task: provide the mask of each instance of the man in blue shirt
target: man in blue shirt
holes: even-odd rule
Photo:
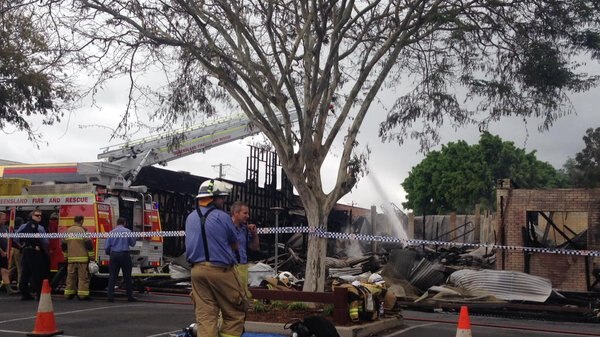
[[[192,265],[191,275],[192,291],[191,295],[194,303],[196,322],[198,326],[198,336],[214,337],[218,336],[231,337],[238,337],[243,334],[247,304],[247,300],[234,266],[238,262],[234,252],[238,249],[235,227],[230,216],[222,210],[225,200],[231,191],[231,185],[224,182],[213,180],[208,180],[201,184],[196,200],[197,208],[187,216],[185,227],[186,260]],[[219,332],[218,323],[220,310],[222,313],[223,321]]]
[[[109,302],[114,302],[114,287],[120,270],[122,270],[123,278],[125,283],[127,296],[129,302],[136,302],[137,300],[133,295],[133,289],[131,273],[132,273],[132,263],[129,251],[130,247],[135,246],[136,242],[135,237],[130,236],[128,237],[127,233],[131,233],[131,230],[125,227],[126,223],[126,219],[121,217],[117,221],[117,227],[112,230],[109,234],[116,234],[115,237],[109,237],[105,242],[105,253],[110,256],[109,269],[109,278],[107,292],[107,298]]]
[[[232,220],[236,227],[236,234],[238,239],[239,253],[239,260],[236,269],[238,273],[247,297],[251,298],[251,294],[248,289],[248,249],[254,251],[258,251],[260,247],[260,244],[256,225],[247,223],[250,216],[249,205],[240,201],[235,201],[231,207],[231,214]]]

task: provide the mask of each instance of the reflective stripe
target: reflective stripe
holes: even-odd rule
[[[68,257],[67,261],[69,262],[67,263],[87,263],[89,258],[86,256],[82,257]]]
[[[79,296],[89,296],[90,292],[88,291],[79,291],[78,289],[77,294]]]
[[[75,294],[75,290],[69,290],[65,289],[64,291],[64,295],[73,295]]]

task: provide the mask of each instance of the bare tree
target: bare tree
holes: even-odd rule
[[[474,122],[485,128],[488,122],[505,116],[536,117],[541,119],[541,129],[548,128],[556,118],[571,111],[567,92],[586,90],[596,84],[597,78],[586,75],[575,61],[578,57],[598,58],[600,54],[600,12],[598,0],[546,0],[364,0],[171,0],[80,0],[62,4],[64,25],[73,29],[78,37],[71,42],[93,45],[81,60],[100,71],[100,80],[126,73],[131,79],[131,103],[148,87],[134,75],[152,69],[165,71],[168,85],[155,91],[160,107],[154,116],[167,124],[192,122],[198,114],[214,114],[216,102],[229,102],[238,106],[271,141],[281,160],[283,168],[297,190],[305,208],[309,226],[316,230],[325,230],[328,215],[335,203],[352,188],[364,173],[369,151],[357,143],[357,135],[368,113],[375,118],[373,104],[384,86],[412,88],[408,93],[398,96],[388,111],[382,112],[381,137],[401,142],[408,137],[419,138],[424,149],[439,140],[437,129],[445,122],[458,126]],[[323,291],[325,284],[325,239],[313,234],[309,239],[305,291]],[[321,170],[336,138],[343,141],[335,185],[330,191],[324,191]],[[126,133],[131,105],[119,126]],[[292,123],[291,112],[299,114],[297,124]],[[465,96],[458,95],[455,87],[464,88]]]

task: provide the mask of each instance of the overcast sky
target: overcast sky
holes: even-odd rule
[[[0,133],[0,159],[29,163],[55,163],[96,161],[102,147],[123,142],[121,140],[109,141],[111,132],[109,128],[116,126],[124,110],[126,88],[124,84],[115,83],[99,95],[97,104],[102,108],[91,107],[89,103],[64,118],[62,122],[53,126],[39,126],[37,130],[44,134],[44,139],[48,144],[37,149],[27,140],[26,135],[7,128]],[[560,169],[567,159],[583,149],[584,145],[582,138],[587,128],[600,126],[600,89],[596,88],[585,94],[577,94],[570,96],[578,114],[561,118],[549,131],[542,133],[536,131],[540,120],[529,120],[526,126],[521,119],[507,119],[491,125],[489,131],[500,136],[504,141],[513,141],[517,147],[524,148],[528,151],[536,150],[538,159],[547,162]],[[401,204],[406,199],[401,184],[411,169],[426,156],[418,151],[418,144],[410,139],[403,146],[393,143],[381,143],[377,136],[380,119],[371,114],[367,116],[359,137],[360,146],[368,144],[372,152],[369,163],[370,174],[361,180],[352,192],[344,197],[340,202],[366,208],[372,205],[378,206],[392,202],[402,209]],[[196,154],[168,163],[167,169],[187,171],[195,175],[214,177],[218,175],[217,164],[225,164],[226,179],[242,182],[245,178],[246,158],[249,152],[247,143],[259,141],[263,136],[256,136],[215,148],[201,154]],[[462,139],[471,144],[478,142],[479,132],[474,126],[456,131],[446,127],[442,133],[442,144]],[[323,170],[324,180],[332,184],[337,170],[335,160],[329,160]],[[340,152],[342,146],[338,145],[331,153]],[[142,137],[141,133],[131,138],[136,139]],[[593,70],[597,73],[600,67],[595,66]]]

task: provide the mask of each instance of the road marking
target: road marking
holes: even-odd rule
[[[179,330],[175,330],[161,333],[153,335],[145,336],[146,337],[155,337],[166,336],[164,335],[169,334],[177,332],[182,332],[183,329],[177,329]]]
[[[126,307],[141,306],[139,305],[133,305],[130,304],[126,305],[112,305],[108,306],[85,309],[63,312],[59,313],[55,313],[55,316],[59,316],[71,314],[84,312],[95,311],[99,310],[116,308],[121,307]],[[32,319],[35,319],[37,315],[35,316],[24,317],[0,321],[0,324],[5,323],[20,321]]]
[[[383,336],[384,337],[392,337],[397,336],[403,334],[403,333],[417,328],[431,326],[439,324],[437,323],[425,323],[427,324],[423,324],[409,327],[405,329],[397,331],[393,333]]]
[[[31,334],[31,332],[27,332],[11,330],[0,330],[0,332],[6,333],[17,334],[26,335]],[[77,336],[76,336],[60,334],[59,336],[62,337],[79,337]]]

